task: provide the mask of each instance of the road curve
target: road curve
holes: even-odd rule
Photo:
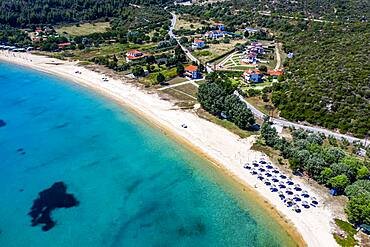
[[[169,29],[168,33],[170,37],[175,39],[188,58],[189,60],[198,64],[200,64],[200,62],[197,58],[193,56],[189,50],[184,46],[181,44],[180,43],[176,36],[173,32],[174,29],[177,21],[177,17],[175,13],[171,12],[170,11],[171,16],[172,14],[171,25]],[[213,70],[210,66],[206,66],[206,69],[208,73],[213,72]]]
[[[359,142],[366,146],[370,144],[365,142],[367,141],[366,140],[357,138],[352,136],[342,134],[335,132],[322,128],[314,126],[308,126],[296,123],[291,122],[283,119],[271,118],[270,119],[270,120],[273,124],[278,125],[284,127],[293,127],[297,129],[302,129],[313,132],[323,134],[328,137],[328,136],[332,136],[340,140],[343,138],[350,142],[351,143],[355,142]],[[240,98],[240,100],[244,102],[251,111],[254,116],[260,119],[262,119],[267,115],[263,113],[256,108],[248,102],[236,91],[233,93]]]

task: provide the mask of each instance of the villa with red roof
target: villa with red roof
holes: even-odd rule
[[[272,76],[276,76],[284,74],[284,71],[282,69],[278,69],[276,70],[270,70],[269,69],[268,74]]]
[[[145,54],[142,52],[138,50],[131,50],[126,53],[126,61],[129,62],[136,60],[141,59],[145,57]]]
[[[67,47],[72,45],[71,42],[66,42],[58,44],[58,48],[61,49],[63,49]]]
[[[198,68],[198,66],[191,65],[186,67],[185,66],[185,71],[184,75],[192,79],[199,79],[201,76],[200,72]]]
[[[268,74],[274,78],[276,78],[280,75],[283,75],[284,73],[283,69],[278,69],[276,70],[268,70]]]
[[[192,43],[192,48],[195,49],[199,49],[205,47],[205,41],[203,40],[198,39],[194,39],[194,41]]]
[[[245,70],[242,76],[244,78],[245,82],[251,82],[258,83],[263,82],[263,74],[259,69],[255,68],[256,69],[249,69]]]

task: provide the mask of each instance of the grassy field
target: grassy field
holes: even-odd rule
[[[189,83],[189,84],[182,85],[175,87],[176,89],[186,93],[196,98],[197,96],[198,88],[192,84]]]
[[[202,62],[206,62],[210,60],[218,57],[234,49],[235,45],[239,43],[243,43],[243,41],[241,40],[231,40],[231,42],[227,44],[223,43],[218,44],[214,44],[208,43],[209,47],[203,50],[199,51],[196,51],[192,54],[195,56]]]
[[[246,98],[246,101],[253,105],[255,107],[262,112],[268,115],[271,115],[271,111],[267,110],[266,107],[267,106],[271,106],[273,105],[269,102],[265,102],[258,96],[254,97],[250,97]],[[273,116],[275,117],[278,116],[278,111],[275,109],[273,112]]]
[[[187,105],[193,105],[196,101],[193,96],[182,91],[177,89],[178,88],[170,88],[162,91],[169,95],[175,98],[175,99],[187,102]]]
[[[194,17],[186,16],[182,16],[178,17],[175,27],[175,30],[182,29],[187,29],[194,30],[203,26],[199,21],[194,21]]]
[[[221,126],[227,129],[233,133],[241,137],[242,138],[246,138],[252,135],[255,135],[259,133],[260,132],[255,132],[243,130],[239,128],[233,123],[226,120],[222,120],[210,114],[202,109],[200,109],[197,111],[197,115],[202,118]]]
[[[187,81],[188,81],[186,78],[182,77],[176,77],[166,82],[170,85],[172,85],[180,83]]]
[[[160,71],[156,72],[154,72],[150,73],[147,77],[143,78],[142,81],[145,84],[150,85],[154,85],[158,84],[157,79],[158,74],[161,73],[165,76],[166,80],[170,80],[173,78],[177,76],[177,74],[176,67],[169,69],[163,69],[163,67],[160,67]]]
[[[354,237],[354,236],[357,232],[355,228],[349,223],[348,222],[337,219],[335,219],[335,223],[336,223],[338,227],[346,233],[346,237],[342,237],[336,234],[334,234],[334,237],[337,242],[340,246],[347,247],[353,247],[357,245],[359,243],[358,242]]]
[[[94,33],[101,33],[105,32],[109,27],[110,29],[110,23],[108,22],[98,22],[96,23],[86,23],[78,25],[68,26],[63,26],[56,28],[56,31],[61,34],[64,34],[70,36],[75,36],[86,35]]]
[[[89,60],[94,57],[105,56],[111,56],[116,53],[117,58],[120,59],[124,60],[126,51],[132,49],[138,49],[144,52],[157,46],[155,45],[157,44],[148,43],[150,44],[135,44],[131,43],[123,44],[115,43],[117,44],[110,44],[104,45],[100,47],[88,48],[84,50],[70,50],[64,51],[64,52],[60,54],[62,55],[83,61]]]

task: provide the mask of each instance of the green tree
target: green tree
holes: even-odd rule
[[[165,81],[165,76],[161,73],[159,73],[156,78],[158,83],[161,83]]]
[[[235,123],[239,128],[244,129],[250,129],[253,125],[255,122],[255,120],[251,111],[247,107],[244,102],[240,101],[240,99],[235,95],[232,94],[225,97],[225,111],[226,113],[229,117],[231,121]]]
[[[268,71],[267,66],[263,65],[259,65],[261,66],[258,66],[258,68],[261,72],[266,73],[267,73],[267,69]]]
[[[363,167],[358,168],[356,178],[357,180],[364,179],[369,177],[369,169],[365,166],[361,166]]]
[[[370,200],[363,195],[361,195],[350,199],[349,203],[347,205],[346,210],[345,210],[348,216],[350,222],[351,222],[358,225],[359,224],[370,224]]]
[[[264,139],[266,144],[271,147],[274,147],[277,142],[277,141],[279,138],[278,134],[277,133],[276,128],[272,127],[269,123],[265,121],[262,125],[261,128],[261,137]]]
[[[177,74],[179,75],[183,75],[185,71],[184,66],[181,64],[179,64],[176,69]]]
[[[323,169],[320,174],[319,181],[320,183],[324,184],[328,184],[330,179],[332,178],[333,172],[331,168],[329,167],[327,167]]]
[[[330,146],[324,152],[324,157],[325,161],[329,163],[330,164],[336,163],[345,156],[345,152],[341,149],[336,147]]]
[[[197,97],[199,102],[205,110],[209,112],[214,115],[220,115],[220,114],[224,109],[224,98],[226,95],[225,91],[218,85],[215,83],[204,83],[199,86],[198,91]]]
[[[359,180],[346,187],[345,192],[346,195],[351,198],[354,197],[361,195],[365,195],[370,201],[370,180]]]
[[[140,77],[144,76],[144,71],[142,67],[141,66],[137,66],[133,68],[132,71],[133,75],[136,77]]]
[[[345,175],[340,175],[330,178],[328,184],[333,188],[337,189],[339,193],[340,192],[343,192],[349,183],[349,180],[347,176]]]

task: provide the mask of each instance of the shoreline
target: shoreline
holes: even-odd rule
[[[161,99],[158,94],[145,91],[130,83],[126,83],[122,80],[115,80],[109,77],[109,82],[103,82],[101,79],[103,75],[79,66],[74,62],[67,62],[47,57],[21,53],[16,53],[0,52],[0,60],[20,65],[72,81],[118,103],[126,109],[132,112],[147,123],[155,127],[168,136],[208,161],[219,170],[228,179],[241,186],[242,191],[253,196],[253,200],[276,220],[299,246],[338,246],[331,233],[332,229],[330,222],[332,218],[332,212],[322,204],[317,208],[297,214],[290,209],[285,207],[278,198],[272,198],[271,193],[266,187],[256,186],[258,180],[243,169],[242,164],[263,157],[262,153],[250,149],[254,140],[253,136],[246,139],[241,138],[221,127],[198,117],[193,112],[178,109],[171,102]],[[186,130],[180,126],[184,123],[189,126]],[[81,71],[83,74],[75,74],[76,70]],[[307,189],[312,195],[311,190]]]

